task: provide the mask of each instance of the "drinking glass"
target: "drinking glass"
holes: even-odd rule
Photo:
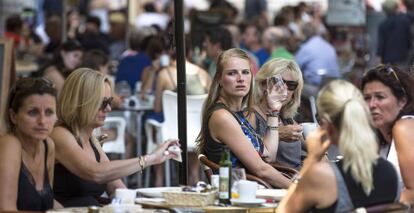
[[[277,74],[266,79],[267,87],[268,92],[270,93],[274,92],[280,96],[277,97],[281,98],[285,98],[287,95],[287,88],[285,84],[281,75],[279,74]]]
[[[279,110],[282,106],[284,100],[286,100],[287,96],[287,87],[283,80],[282,76],[279,74],[277,74],[266,79],[266,86],[267,86],[266,90],[267,94],[265,94],[266,96],[267,102],[269,109],[273,111],[275,110]]]
[[[121,81],[115,85],[115,92],[123,98],[129,98],[127,97],[131,96],[131,88],[128,83],[129,82],[123,81]]]
[[[243,168],[233,168],[232,171],[232,188],[231,190],[232,198],[235,199],[239,198],[238,187],[238,185],[239,181],[244,180],[246,180],[246,176],[245,169]]]

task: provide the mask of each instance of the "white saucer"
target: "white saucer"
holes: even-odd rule
[[[236,199],[231,199],[231,201],[232,205],[241,206],[258,206],[266,202],[266,200],[265,199],[261,199],[257,198],[253,200],[248,200],[248,201]]]

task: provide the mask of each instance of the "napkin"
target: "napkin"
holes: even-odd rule
[[[172,159],[178,161],[178,162],[182,162],[182,158],[181,154],[182,150],[176,145],[173,145],[169,147],[168,150],[171,154],[172,153],[176,155],[177,156],[172,158]]]

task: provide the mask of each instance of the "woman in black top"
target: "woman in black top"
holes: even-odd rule
[[[97,140],[92,134],[94,128],[100,127],[104,125],[106,114],[111,111],[112,93],[111,85],[107,77],[101,73],[87,68],[79,68],[71,73],[65,82],[59,97],[59,106],[57,111],[58,117],[58,122],[51,135],[55,142],[56,148],[56,158],[58,162],[56,165],[54,190],[56,199],[64,206],[82,206],[99,205],[97,198],[105,191],[111,196],[114,193],[116,188],[126,188],[120,179],[121,178],[142,170],[148,166],[161,163],[175,156],[174,154],[165,154],[166,149],[171,145],[179,145],[177,140],[170,140],[159,146],[153,153],[138,157],[124,160],[110,161],[102,149]]]
[[[248,109],[252,106],[253,100],[252,96],[253,76],[251,70],[251,60],[246,52],[238,48],[232,48],[221,53],[218,58],[216,72],[206,100],[203,107],[202,118],[202,127],[199,135],[197,139],[197,147],[199,152],[204,154],[212,161],[218,163],[220,154],[227,145],[231,152],[231,159],[233,167],[242,166],[250,173],[256,175],[275,187],[283,188],[287,188],[291,182],[277,170],[267,163],[262,159],[272,155],[276,158],[278,138],[278,118],[273,114],[267,118],[267,123],[269,130],[263,140],[257,135],[243,114],[244,108]],[[283,103],[278,99],[273,99],[280,94],[274,87],[267,90],[268,94],[267,97],[269,108],[273,113],[277,113]]]
[[[350,83],[342,80],[337,80],[331,82],[320,91],[317,100],[317,105],[321,128],[309,134],[306,143],[308,147],[308,156],[300,173],[289,189],[288,194],[281,202],[278,208],[278,212],[308,212],[311,208],[313,212],[348,212],[356,208],[397,201],[399,197],[399,189],[397,173],[391,163],[379,157],[376,136],[370,124],[371,120],[369,110],[359,90]],[[343,159],[336,163],[324,161],[325,152],[331,144],[337,146]]]
[[[56,90],[51,82],[42,78],[22,78],[16,82],[16,84],[11,90],[8,98],[7,109],[5,116],[5,121],[7,133],[0,138],[0,211],[15,211],[19,210],[36,211],[44,211],[61,205],[57,204],[54,206],[53,193],[51,186],[53,182],[54,157],[55,151],[54,144],[49,135],[51,133],[56,120]]]

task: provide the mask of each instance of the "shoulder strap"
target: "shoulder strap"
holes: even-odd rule
[[[48,146],[46,138],[44,141],[43,139],[43,143],[45,147],[45,158],[44,156],[45,162],[45,168],[47,168],[47,162],[48,150]]]
[[[47,165],[48,148],[47,140],[45,140],[47,139],[43,140],[43,143],[45,147],[45,155],[44,170],[45,168],[44,173],[44,178],[43,189],[47,188],[49,184],[49,179]]]
[[[97,162],[100,162],[100,156],[99,152],[96,147],[91,138],[90,137],[89,141],[92,148],[94,152],[95,156]]]
[[[350,210],[354,209],[354,205],[353,204],[346,185],[342,175],[339,169],[337,164],[333,162],[330,162],[330,164],[333,169],[334,170],[336,179],[338,194],[337,204],[335,212],[339,212],[343,211],[347,209]]]

